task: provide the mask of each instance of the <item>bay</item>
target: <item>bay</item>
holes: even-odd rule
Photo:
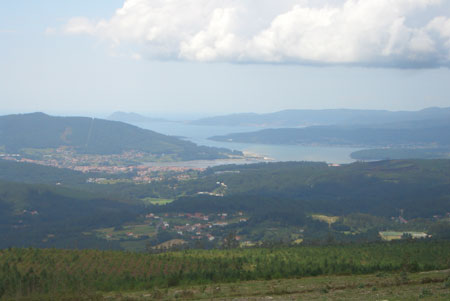
[[[134,125],[147,129],[164,134],[179,137],[200,145],[226,148],[259,155],[267,160],[280,161],[317,161],[330,163],[343,164],[356,161],[350,157],[351,153],[362,148],[344,147],[306,146],[300,145],[280,145],[258,144],[227,142],[219,142],[206,139],[212,136],[233,133],[257,131],[264,128],[247,127],[201,126],[193,125],[181,122],[149,122],[147,123],[136,123]],[[201,166],[209,166],[221,164],[238,163],[254,163],[256,160],[242,161],[212,161],[210,162],[203,160],[202,163],[198,162]],[[196,164],[190,161],[189,167]],[[257,160],[258,162],[265,160]]]

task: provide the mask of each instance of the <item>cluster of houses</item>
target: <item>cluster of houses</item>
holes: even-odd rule
[[[132,171],[136,171],[136,176],[132,178],[134,182],[141,183],[150,183],[154,181],[161,181],[165,179],[175,179],[180,181],[183,180],[188,180],[193,177],[185,172],[189,170],[203,171],[205,168],[198,168],[166,166],[152,166],[140,165],[138,166],[134,166]]]
[[[93,172],[107,174],[123,174],[136,172],[136,176],[131,179],[136,183],[148,183],[165,180],[165,179],[188,180],[193,177],[185,172],[189,170],[201,171],[205,168],[180,167],[166,166],[157,167],[153,166],[139,165],[122,166],[118,165],[102,165],[102,163],[107,162],[118,156],[122,159],[129,157],[125,153],[122,158],[121,155],[77,155],[70,153],[76,157],[65,156],[61,158],[57,159],[49,155],[45,156],[40,160],[26,158],[18,154],[0,154],[0,158],[6,160],[36,164],[60,168],[66,168],[86,173]],[[86,182],[102,184],[107,183],[110,179],[103,178],[89,178]]]
[[[243,216],[243,212],[238,212],[235,214],[231,215],[227,213],[207,214],[198,212],[196,213],[185,213],[165,214],[161,217],[153,213],[150,213],[145,216],[148,219],[156,221],[157,227],[163,230],[174,230],[178,235],[197,240],[205,239],[212,241],[217,238],[211,234],[212,230],[229,225],[232,222],[246,222],[247,218]],[[164,217],[178,219],[177,224],[172,226],[164,220]],[[192,222],[185,223],[185,221],[189,221],[190,219]],[[232,217],[233,221],[230,220]]]
[[[24,210],[23,209],[22,214],[29,214],[33,216],[39,215],[39,212],[36,210]]]
[[[174,173],[173,177],[179,180],[186,180],[191,177],[185,173],[188,170],[194,170],[203,171],[204,168],[170,166],[158,166],[132,165],[120,164],[120,162],[141,162],[147,154],[139,152],[131,151],[120,154],[104,155],[82,154],[78,154],[72,150],[65,147],[60,147],[47,154],[43,154],[39,160],[27,158],[25,155],[17,154],[0,154],[1,159],[19,162],[24,162],[60,168],[66,168],[71,169],[85,173],[92,172],[96,172],[110,174],[116,174],[136,172],[136,176],[132,179],[137,182],[147,183],[153,181],[159,181],[164,178],[160,176],[155,176],[156,173],[166,172],[170,172]],[[93,183],[97,180],[91,180]]]
[[[406,219],[401,216],[397,216],[399,217],[391,217],[391,220],[401,224],[406,224],[409,222]]]
[[[197,192],[197,194],[202,195],[208,195],[212,196],[223,197],[225,192],[228,187],[225,183],[221,182],[216,182],[217,185],[219,185],[219,188],[215,189],[216,190],[212,192],[208,192],[200,191],[202,192]]]

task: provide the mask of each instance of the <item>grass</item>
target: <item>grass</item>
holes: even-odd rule
[[[309,277],[298,279],[285,279],[265,281],[249,281],[238,283],[234,283],[178,287],[167,289],[156,289],[148,291],[121,293],[109,293],[104,295],[104,299],[113,300],[219,300],[368,300],[446,300],[450,299],[450,288],[446,283],[450,275],[450,270],[408,274],[408,280],[402,280],[402,276],[398,273],[388,274],[378,274],[351,276],[329,276]]]
[[[130,239],[134,238],[138,238],[144,235],[151,236],[155,235],[156,231],[154,226],[147,224],[136,224],[134,225],[128,225],[118,229],[113,227],[108,228],[104,228],[95,230],[95,232],[99,238],[111,240]]]
[[[113,227],[105,228],[94,230],[94,234],[99,238],[108,240],[119,241],[121,246],[124,250],[138,252],[144,252],[146,249],[146,243],[147,241],[146,236],[151,237],[156,235],[156,230],[154,226],[147,224],[136,224],[132,225],[127,225],[122,227],[118,229]]]
[[[294,239],[293,244],[301,244],[303,241],[303,239],[301,238],[295,240]]]
[[[128,241],[122,241],[120,242],[120,246],[124,249],[128,251],[137,252],[142,252],[146,251],[146,241],[141,241],[143,240],[136,241],[130,240]]]
[[[406,231],[402,232],[390,231],[386,231],[382,232],[379,232],[380,235],[383,240],[389,241],[393,240],[400,239],[402,238],[403,234],[407,234],[411,235],[412,238],[420,238],[424,236],[425,235],[426,237],[426,233],[422,232],[416,232]]]
[[[160,249],[169,248],[178,245],[182,245],[188,242],[184,241],[186,240],[178,239],[173,239],[168,241],[167,241],[158,245],[153,248],[156,249]]]

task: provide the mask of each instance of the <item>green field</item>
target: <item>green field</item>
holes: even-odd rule
[[[416,232],[406,231],[402,232],[392,231],[384,231],[379,233],[382,239],[388,241],[402,239],[402,237],[404,234],[412,236],[410,237],[412,238],[423,238],[427,236],[427,234],[423,232]]]
[[[151,225],[147,224],[135,224],[133,225],[126,225],[118,228],[113,227],[105,228],[98,229],[94,231],[99,238],[110,240],[119,240],[134,239],[139,238],[143,236],[151,236],[155,235],[156,231],[155,227]]]
[[[155,198],[151,198],[150,197],[142,199],[143,202],[147,204],[160,205],[165,205],[170,203],[174,201],[173,199]]]
[[[328,223],[330,225],[338,221],[339,217],[340,216],[329,216],[318,214],[313,214],[311,217],[316,220],[322,221]]]

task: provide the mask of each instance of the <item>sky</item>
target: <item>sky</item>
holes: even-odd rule
[[[115,111],[135,112],[154,117],[188,116],[193,117],[244,112],[266,113],[287,109],[319,109],[342,108],[399,110],[417,110],[431,106],[450,107],[450,0],[193,0],[35,0],[0,1],[0,114],[39,112],[64,115],[106,116]]]

